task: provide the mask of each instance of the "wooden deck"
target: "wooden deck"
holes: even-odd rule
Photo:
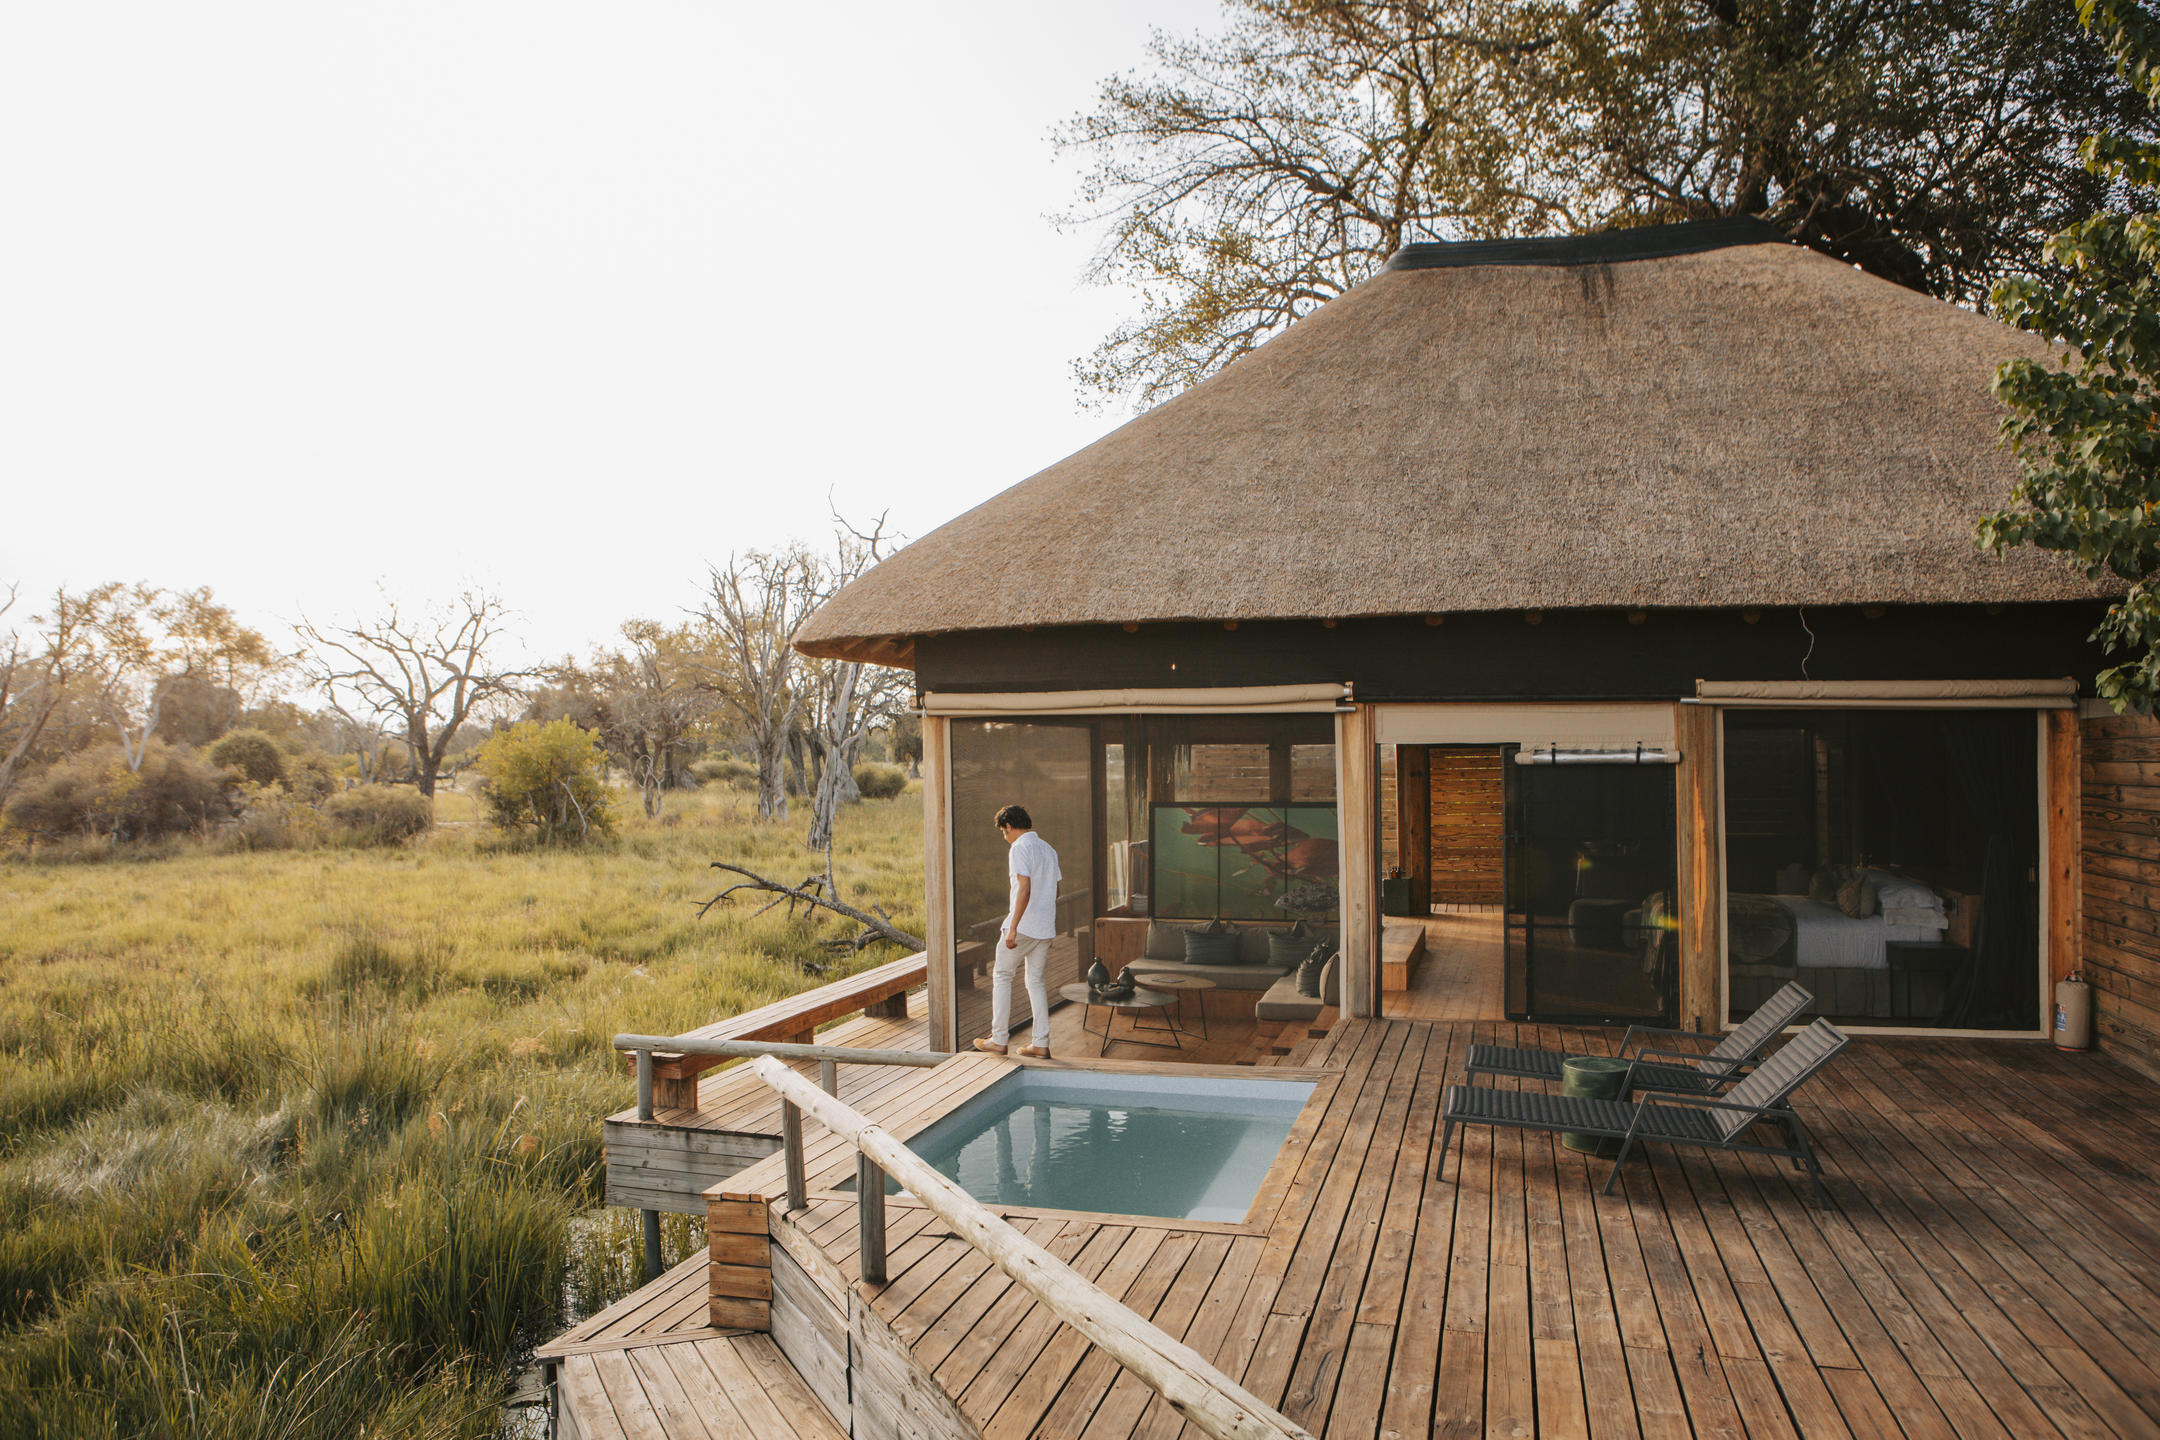
[[[1607,1033],[1378,1021],[1339,1024],[1311,1060],[1344,1076],[1278,1210],[1247,1233],[1095,1217],[1024,1219],[1028,1232],[1324,1440],[1472,1435],[2160,1435],[2160,1091],[2105,1058],[2062,1056],[2040,1044],[1861,1040],[1801,1100],[1824,1157],[1833,1206],[1814,1209],[1793,1174],[1766,1161],[1660,1154],[1600,1199],[1606,1166],[1537,1137],[1471,1132],[1439,1182],[1430,1175],[1438,1103],[1469,1044],[1484,1040],[1605,1048]],[[890,1280],[866,1302],[983,1437],[1173,1437],[1182,1424],[915,1207],[892,1206]],[[790,1221],[844,1274],[855,1263],[852,1205],[824,1199]],[[943,1071],[912,1076],[881,1104],[912,1110],[905,1088],[935,1083]]]
[[[1610,1166],[1536,1136],[1471,1130],[1434,1180],[1437,1106],[1473,1042],[1609,1049],[1618,1032],[1384,1020],[1342,1022],[1297,1060],[1343,1075],[1285,1188],[1244,1227],[1022,1213],[1015,1224],[1323,1440],[1425,1440],[1441,1436],[2160,1436],[2160,1090],[2104,1056],[2060,1054],[2042,1043],[1860,1039],[1798,1099],[1822,1154],[1832,1205],[1817,1209],[1794,1173],[1766,1160],[1662,1152],[1629,1168],[1610,1199],[1596,1193]],[[873,1290],[844,1283],[856,1264],[853,1202],[829,1197],[774,1222],[784,1247],[863,1312],[859,1318],[950,1406],[949,1421],[916,1428],[1000,1440],[1175,1440],[1179,1419],[903,1196],[889,1208],[890,1282]],[[894,1131],[1003,1062],[966,1059],[936,1070],[898,1072],[848,1098]],[[812,1192],[847,1168],[810,1125]],[[738,1177],[751,1191],[778,1193],[776,1158]],[[692,1281],[677,1271],[679,1323],[690,1324]],[[855,1435],[908,1434],[862,1414]],[[595,1370],[567,1388],[622,1383]]]
[[[754,1436],[761,1440],[845,1440],[846,1436],[767,1333],[717,1330],[707,1325],[707,1262],[702,1254],[539,1349],[536,1359],[556,1376],[557,1435],[564,1440],[704,1440]]]

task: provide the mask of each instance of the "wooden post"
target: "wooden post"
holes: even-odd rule
[[[1377,1016],[1380,991],[1376,866],[1378,845],[1376,759],[1372,706],[1361,704],[1337,713],[1337,750],[1339,837],[1339,894],[1342,929],[1342,1014],[1353,1019]]]
[[[2081,967],[2080,949],[2082,873],[2081,726],[2074,708],[2045,711],[2046,843],[2046,937],[2050,986]],[[2052,1015],[2053,993],[2043,997],[2043,1015]]]
[[[956,1048],[955,988],[955,939],[953,931],[952,846],[950,803],[951,721],[943,716],[925,715],[922,720],[925,871],[925,927],[927,970],[928,1043],[932,1050],[951,1054]]]
[[[709,1283],[708,1316],[711,1326],[724,1329],[771,1330],[771,1299],[770,1222],[766,1205],[762,1200],[739,1198],[708,1199]]]
[[[836,1097],[839,1095],[838,1062],[830,1058],[819,1061],[821,1087],[827,1093]]]
[[[644,1278],[648,1283],[659,1278],[664,1268],[663,1261],[659,1212],[649,1209],[641,1211],[643,1238]]]
[[[1397,827],[1399,856],[1404,873],[1410,881],[1411,914],[1422,917],[1430,913],[1433,886],[1432,853],[1431,747],[1420,745],[1397,746]]]
[[[783,1101],[783,1145],[787,1201],[790,1212],[801,1211],[807,1207],[806,1171],[800,1108],[790,1101]]]
[[[885,1200],[886,1175],[869,1155],[858,1152],[857,1159],[858,1240],[861,1279],[866,1284],[883,1285],[887,1279]]]
[[[910,1194],[1053,1313],[1166,1400],[1171,1410],[1214,1440],[1312,1440],[1308,1433],[1235,1383],[1200,1354],[1156,1328],[1001,1219],[857,1111],[825,1095],[779,1061],[767,1058],[755,1062],[758,1076],[784,1098],[794,1101],[894,1178]]]
[[[636,1074],[636,1104],[637,1116],[640,1121],[649,1122],[653,1120],[655,1107],[655,1089],[653,1053],[648,1049],[641,1049],[635,1054]]]
[[[1719,780],[1720,713],[1712,706],[1683,704],[1676,707],[1676,734],[1680,758],[1676,778],[1678,870],[1678,1026],[1711,1033],[1723,1029],[1722,970],[1722,821]]]

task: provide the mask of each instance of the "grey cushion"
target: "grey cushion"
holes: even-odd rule
[[[1188,927],[1151,920],[1147,928],[1144,957],[1150,960],[1183,961],[1185,957],[1185,932]]]
[[[1312,952],[1318,942],[1312,937],[1280,929],[1266,931],[1267,963],[1280,967],[1295,966],[1303,962]]]
[[[1186,931],[1184,960],[1190,964],[1213,966],[1238,964],[1240,960],[1238,938],[1235,933],[1227,930],[1216,932],[1197,927]]]
[[[1323,1007],[1323,1001],[1318,997],[1303,996],[1298,993],[1296,971],[1291,971],[1281,976],[1256,1004],[1255,1012],[1257,1019],[1277,1021],[1309,1020],[1318,1017]]]
[[[1296,972],[1299,995],[1317,999],[1321,996],[1321,972],[1325,963],[1321,953],[1317,950],[1300,964]]]
[[[1340,1007],[1341,958],[1338,954],[1329,958],[1323,969],[1321,983],[1321,998],[1326,1006]]]
[[[1274,928],[1261,925],[1247,924],[1233,927],[1238,937],[1238,964],[1273,964],[1270,948],[1270,936],[1276,932]]]

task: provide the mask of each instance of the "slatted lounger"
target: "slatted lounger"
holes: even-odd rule
[[[1795,1021],[1814,1000],[1809,991],[1794,983],[1787,983],[1706,1053],[1645,1046],[1637,1051],[1623,1091],[1649,1090],[1711,1095],[1740,1078],[1769,1042]],[[1465,1072],[1559,1082],[1567,1052],[1486,1045],[1472,1046]],[[1641,1035],[1704,1039],[1713,1038],[1705,1034],[1637,1025],[1629,1027],[1618,1050],[1618,1058],[1629,1059],[1628,1049]]]
[[[1818,1165],[1799,1117],[1783,1103],[1797,1087],[1823,1067],[1848,1042],[1845,1034],[1820,1018],[1758,1066],[1722,1097],[1676,1095],[1645,1102],[1613,1101],[1475,1086],[1451,1086],[1445,1100],[1442,1145],[1434,1179],[1440,1179],[1456,1125],[1481,1124],[1528,1130],[1577,1132],[1624,1141],[1602,1193],[1609,1193],[1621,1167],[1639,1142],[1654,1142],[1784,1156],[1809,1172],[1817,1195],[1827,1203]],[[1742,1141],[1758,1121],[1782,1124],[1792,1140],[1786,1147]]]

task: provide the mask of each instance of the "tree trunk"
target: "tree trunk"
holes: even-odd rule
[[[758,815],[760,820],[785,820],[788,815],[788,804],[783,767],[785,759],[785,729],[769,729],[753,736],[753,749],[759,772]]]

